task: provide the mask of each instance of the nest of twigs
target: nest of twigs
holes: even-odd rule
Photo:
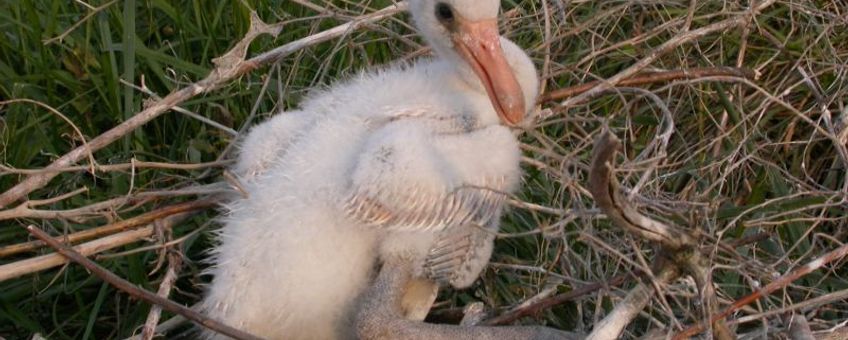
[[[848,319],[848,245],[848,3],[841,1],[767,1],[737,2],[718,1],[518,1],[503,5],[503,34],[527,49],[539,68],[544,88],[538,116],[522,133],[524,188],[510,203],[492,261],[476,285],[467,290],[443,292],[430,314],[431,322],[457,322],[468,302],[485,302],[488,324],[541,324],[585,334],[602,327],[626,300],[641,297],[623,328],[622,338],[679,336],[807,339],[845,336]],[[91,5],[78,1],[53,6],[46,2],[1,4],[3,41],[0,46],[0,107],[4,162],[0,174],[0,336],[8,338],[123,338],[149,330],[180,312],[126,296],[125,287],[102,281],[31,234],[41,230],[128,282],[189,307],[202,296],[206,251],[212,246],[217,204],[240,189],[226,171],[241,134],[273,112],[293,107],[307,90],[368,67],[429,54],[405,22],[401,9],[388,2],[293,1],[281,6],[259,5],[255,13],[243,3],[166,6],[155,2]],[[175,338],[191,326],[173,321],[160,328]],[[592,152],[603,130],[621,141]]]

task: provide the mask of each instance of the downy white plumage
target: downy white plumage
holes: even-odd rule
[[[235,169],[249,196],[232,202],[219,235],[220,245],[213,251],[211,274],[215,275],[201,306],[205,314],[229,324],[269,339],[343,339],[356,337],[351,322],[358,298],[370,282],[380,261],[398,255],[416,260],[417,275],[460,288],[472,284],[488,261],[506,193],[515,190],[520,180],[519,151],[515,135],[505,126],[519,123],[534,106],[538,81],[533,63],[519,47],[498,35],[496,18],[500,7],[499,0],[410,0],[410,10],[418,28],[437,56],[362,74],[311,95],[297,111],[281,113],[253,129],[246,137]]]

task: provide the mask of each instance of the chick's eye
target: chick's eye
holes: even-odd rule
[[[453,20],[454,16],[453,11],[449,5],[444,3],[438,3],[435,9],[437,18],[442,21],[448,22]]]

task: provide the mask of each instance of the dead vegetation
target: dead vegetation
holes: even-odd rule
[[[766,1],[738,2],[715,1],[519,1],[505,8],[503,32],[531,52],[545,83],[538,116],[522,134],[526,188],[514,199],[490,267],[472,290],[441,295],[429,319],[458,323],[469,300],[484,301],[483,324],[544,324],[596,338],[823,338],[845,333],[848,316],[848,105],[848,3],[841,1]],[[237,139],[225,133],[210,134],[217,143],[203,163],[177,159],[158,161],[142,152],[112,153],[109,148],[163,114],[180,106],[190,113],[214,105],[190,101],[216,91],[250,94],[249,107],[231,128],[241,134],[255,122],[269,100],[279,108],[292,107],[303,90],[376,59],[403,60],[426,54],[400,17],[401,5],[293,1],[304,17],[276,13],[282,26],[254,25],[256,34],[306,30],[299,39],[290,38],[260,51],[247,48],[253,33],[216,62],[217,69],[195,79],[175,67],[171,94],[149,90],[141,79],[124,79],[139,99],[158,92],[163,98],[149,98],[138,113],[111,129],[73,128],[59,155],[3,165],[0,175],[13,179],[2,183],[0,257],[4,312],[11,325],[0,325],[0,335],[19,339],[43,331],[51,338],[122,338],[140,330],[148,314],[144,302],[124,299],[114,288],[100,284],[45,246],[46,237],[27,242],[27,226],[46,231],[57,240],[74,244],[78,253],[109,263],[114,274],[187,305],[198,300],[199,284],[207,280],[198,274],[218,201],[239,188],[224,170]],[[69,125],[83,120],[58,106],[1,91],[7,156],[24,142],[10,116],[36,110]],[[87,315],[76,315],[67,309],[37,307],[46,300],[59,303],[56,291],[71,290]],[[115,172],[123,175],[126,190],[120,194],[95,180]],[[193,129],[225,130],[199,121]],[[47,44],[63,44],[70,32]],[[50,311],[64,320],[48,322]],[[150,139],[168,137],[147,131]],[[107,4],[87,11],[104,11]]]

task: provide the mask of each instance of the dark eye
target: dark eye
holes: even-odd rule
[[[437,3],[435,10],[436,17],[441,21],[445,22],[449,22],[454,19],[454,15],[453,11],[449,5],[445,3]]]

